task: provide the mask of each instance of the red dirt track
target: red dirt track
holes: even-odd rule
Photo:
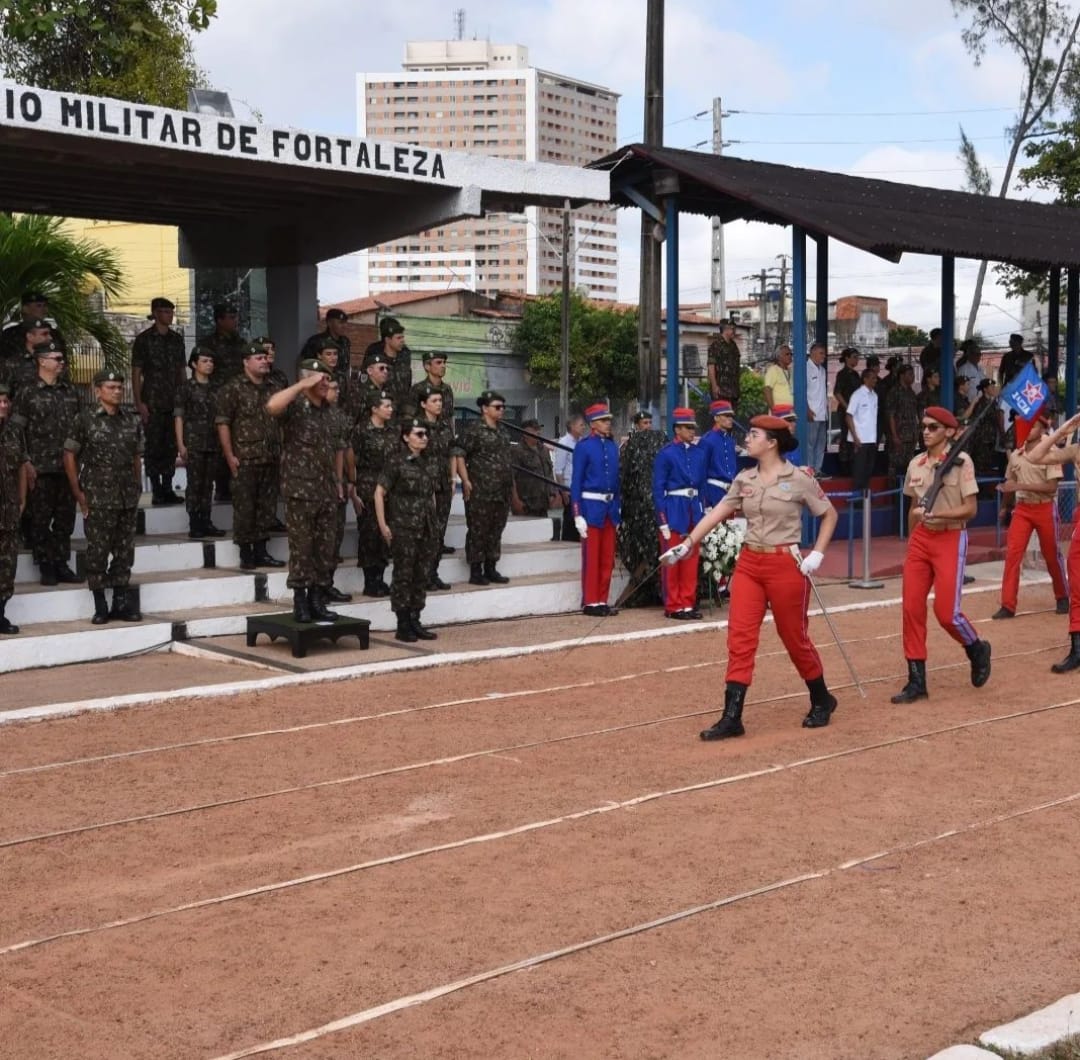
[[[0,1057],[22,1060],[220,1059],[413,995],[593,939],[597,945],[262,1054],[296,1060],[380,1057],[920,1058],[1080,989],[1080,913],[1075,884],[1080,821],[1080,681],[1048,672],[1065,645],[1064,620],[1046,613],[990,624],[996,596],[984,592],[964,604],[994,647],[994,676],[984,690],[971,689],[962,650],[935,630],[931,638],[931,701],[901,708],[887,702],[902,682],[898,613],[886,607],[834,616],[869,693],[861,701],[821,618],[810,625],[841,703],[829,729],[802,730],[807,694],[768,624],[740,740],[708,745],[696,739],[722,701],[725,636],[710,632],[206,700],[190,700],[0,729]],[[736,901],[614,939],[602,937],[729,897]],[[1024,599],[1033,609],[1053,604],[1048,585]]]

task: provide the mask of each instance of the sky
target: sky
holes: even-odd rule
[[[979,66],[966,54],[951,0],[777,0],[761,6],[736,0],[667,0],[665,34],[665,145],[710,150],[712,99],[723,99],[725,153],[748,158],[950,188],[964,187],[956,146],[962,125],[999,185],[1008,151],[1005,130],[1019,98],[1021,68],[1009,54],[992,48]],[[620,93],[619,143],[642,138],[646,0],[408,0],[403,4],[344,3],[338,0],[220,0],[218,17],[196,41],[196,57],[214,87],[230,92],[239,114],[254,106],[268,124],[356,134],[355,74],[400,69],[405,40],[452,38],[455,6],[466,8],[466,37],[526,45],[533,65],[609,87]],[[891,320],[931,328],[941,317],[937,259],[907,255],[897,265],[833,243],[830,264],[830,294],[888,297]],[[777,255],[791,252],[788,229],[735,221],[725,227],[727,298],[747,297],[758,282],[745,277],[778,264]],[[710,230],[707,220],[687,217],[681,225],[680,301],[709,301]],[[1020,305],[995,284],[991,267],[977,327],[994,344],[1018,328]],[[639,213],[624,209],[619,216],[620,300],[637,302]],[[322,265],[318,290],[323,304],[359,295],[359,281],[348,258]],[[957,313],[962,330],[970,306],[977,262],[957,261]]]

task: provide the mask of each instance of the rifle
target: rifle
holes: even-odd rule
[[[928,516],[943,486],[944,476],[956,465],[982,419],[996,406],[996,402],[987,400],[983,408],[977,413],[964,430],[953,442],[946,456],[938,465],[934,473],[932,484],[919,503]]]
[[[547,484],[554,489],[569,495],[570,491],[569,488],[537,472],[532,471],[527,468],[517,465],[512,465],[512,469],[514,473],[523,473]]]

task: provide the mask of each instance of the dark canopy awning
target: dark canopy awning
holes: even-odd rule
[[[998,198],[670,148],[632,144],[592,164],[611,173],[611,201],[620,207],[637,205],[625,191],[630,186],[651,197],[653,175],[666,170],[679,174],[679,211],[719,217],[724,222],[742,220],[800,226],[812,235],[827,236],[895,262],[906,252],[1006,262],[1033,270],[1080,266],[1080,210],[1022,200]]]

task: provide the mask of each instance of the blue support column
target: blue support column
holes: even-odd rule
[[[1066,415],[1070,417],[1075,414],[1077,406],[1077,392],[1078,352],[1080,352],[1080,269],[1070,268],[1067,275],[1067,295],[1066,318],[1065,407]]]
[[[679,404],[679,262],[679,220],[677,196],[671,195],[665,199],[666,219],[666,378],[667,424],[670,432],[674,410]]]
[[[793,355],[792,372],[794,408],[796,413],[797,435],[801,453],[805,456],[808,451],[807,420],[807,383],[806,372],[807,350],[807,253],[806,230],[798,226],[792,227],[792,351]]]
[[[1053,373],[1056,379],[1059,365],[1060,332],[1061,268],[1053,268],[1050,272],[1047,329],[1047,370]]]
[[[941,405],[954,412],[955,346],[955,259],[951,256],[944,256],[941,262],[941,318],[942,340],[941,365]]]
[[[828,279],[829,257],[828,237],[824,235],[815,236],[817,253],[816,276],[816,303],[815,342],[827,344],[829,328],[829,284]]]

